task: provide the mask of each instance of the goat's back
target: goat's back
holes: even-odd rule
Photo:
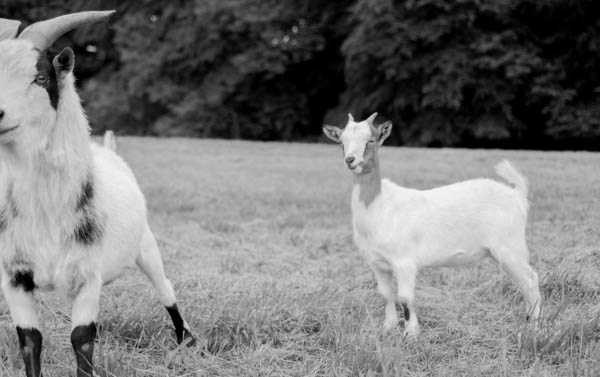
[[[504,184],[488,179],[475,179],[427,190],[416,190],[404,188],[384,179],[382,185],[382,194],[363,215],[355,216],[355,229],[370,228],[372,233],[368,237],[382,249],[387,249],[386,253],[389,257],[418,258],[421,265],[445,265],[445,257],[452,250],[478,254],[480,250],[490,249],[499,242],[513,238],[519,243],[523,242],[525,234],[526,214],[520,201],[520,194],[514,189]],[[412,250],[419,255],[403,255],[403,250]]]

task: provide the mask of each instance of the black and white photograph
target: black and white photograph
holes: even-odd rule
[[[0,0],[0,377],[600,377],[600,1],[587,0]]]

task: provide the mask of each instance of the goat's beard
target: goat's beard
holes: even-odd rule
[[[370,160],[365,160],[352,172],[357,175],[362,175],[371,173],[373,169],[373,164]]]

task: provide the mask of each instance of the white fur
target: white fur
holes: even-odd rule
[[[116,138],[113,132],[114,131],[109,130],[105,132],[103,146],[111,150],[116,152],[117,148],[116,142]]]
[[[515,282],[527,300],[532,318],[537,319],[540,312],[541,297],[539,292],[537,275],[530,265],[525,233],[528,204],[526,179],[509,163],[505,160],[496,166],[497,173],[514,185],[515,189],[490,179],[475,179],[427,190],[419,190],[402,187],[386,179],[381,181],[381,190],[370,203],[366,203],[361,197],[361,184],[354,184],[351,204],[354,239],[357,246],[374,272],[379,291],[386,301],[384,329],[388,330],[395,326],[398,319],[395,307],[397,301],[407,306],[411,318],[406,322],[405,335],[414,336],[418,334],[419,327],[414,305],[414,295],[416,276],[420,269],[427,267],[458,266],[477,262],[489,256],[496,260]],[[324,132],[332,139],[343,144],[346,157],[351,154],[360,165],[363,161],[364,145],[370,139],[377,138],[380,128],[376,128],[369,122],[354,122],[351,118],[346,129],[342,130],[327,125]],[[358,176],[363,172],[349,164],[349,168]],[[397,278],[397,290],[393,285],[393,275]]]
[[[119,276],[125,268],[143,259],[142,268],[160,292],[162,303],[175,304],[175,297],[170,283],[164,275],[161,258],[146,219],[146,209],[144,197],[129,167],[113,150],[91,143],[88,123],[75,90],[72,72],[67,74],[60,81],[60,98],[56,112],[50,105],[48,96],[44,89],[30,83],[35,79],[35,66],[38,54],[29,42],[21,40],[0,41],[0,108],[6,112],[0,124],[0,131],[18,124],[18,129],[0,136],[0,210],[10,211],[12,205],[18,214],[9,217],[4,230],[0,234],[0,264],[4,279],[8,280],[9,272],[19,263],[32,267],[36,287],[42,289],[54,289],[73,298],[73,327],[95,321],[98,313],[98,303],[101,286]],[[98,242],[87,245],[76,242],[73,235],[83,216],[76,208],[82,194],[82,187],[90,177],[93,184],[93,205],[103,232]],[[36,325],[31,308],[24,304],[29,303],[28,294],[6,282],[3,289],[17,325],[30,327]]]

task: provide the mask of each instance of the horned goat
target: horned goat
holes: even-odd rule
[[[113,11],[75,13],[32,24],[19,33],[19,21],[0,19],[0,151],[0,266],[2,278],[2,290],[16,328],[27,377],[41,377],[40,357],[42,342],[34,296],[38,290],[55,289],[73,299],[71,341],[76,357],[78,377],[93,376],[93,355],[101,287],[119,276],[124,269],[135,262],[150,279],[173,321],[178,342],[195,342],[190,329],[178,310],[172,285],[166,277],[157,243],[147,223],[145,200],[130,169],[123,160],[110,149],[91,143],[88,123],[74,85],[74,52],[68,47],[53,58],[47,49],[63,34],[79,26],[107,19]]]
[[[414,302],[415,281],[418,271],[424,267],[457,266],[477,262],[489,256],[499,263],[517,285],[529,305],[529,314],[536,320],[540,313],[541,297],[538,285],[538,276],[529,263],[529,253],[526,243],[525,232],[528,207],[526,179],[509,163],[503,160],[496,168],[497,173],[512,184],[514,188],[490,179],[475,179],[427,190],[419,190],[401,187],[386,179],[381,180],[378,153],[379,148],[390,134],[393,125],[388,121],[375,127],[376,112],[364,121],[355,122],[351,114],[345,129],[326,125],[323,129],[325,135],[342,146],[345,164],[355,174],[351,203],[354,240],[373,272],[380,292],[385,301],[384,331],[394,328],[398,320],[395,303],[399,303],[403,311],[405,323],[404,336],[418,336],[419,328]],[[397,281],[397,293],[393,284],[394,275]]]

